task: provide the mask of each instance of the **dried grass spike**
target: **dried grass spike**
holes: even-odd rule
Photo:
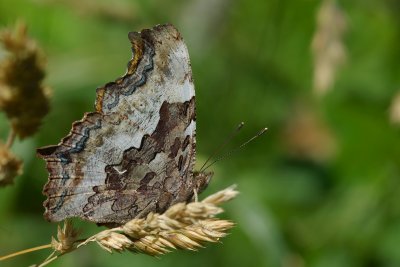
[[[0,63],[0,109],[5,112],[15,132],[21,139],[30,136],[35,133],[40,125],[42,118],[49,112],[49,89],[41,84],[45,76],[44,67],[44,58],[42,53],[38,48],[35,42],[27,36],[26,24],[18,23],[14,30],[5,30],[0,33],[0,41],[7,52],[9,52],[7,57]]]
[[[200,202],[204,203],[208,203],[216,205],[223,204],[221,203],[226,202],[236,197],[239,193],[235,188],[238,187],[235,185],[233,185],[229,187],[214,194],[209,196]]]
[[[103,238],[98,238],[100,239],[96,240],[99,245],[104,249],[111,253],[114,250],[118,252],[122,252],[125,250],[130,250],[133,246],[133,242],[126,236],[122,234],[114,232],[110,232],[109,235],[104,236]]]
[[[79,232],[78,230],[74,228],[72,223],[69,219],[64,221],[64,225],[62,228],[58,226],[57,238],[56,240],[53,236],[52,238],[52,242],[51,243],[54,250],[59,252],[61,253],[65,253],[75,249],[75,245],[74,245],[77,240],[77,239]]]
[[[0,143],[0,187],[8,185],[13,184],[14,178],[22,174],[22,165],[23,165],[22,161],[18,158],[8,149],[6,145]]]
[[[191,239],[187,236],[180,232],[176,232],[174,233],[170,233],[168,236],[169,239],[173,244],[179,248],[188,250],[192,250],[194,251],[201,247],[203,247],[200,243],[195,241]]]

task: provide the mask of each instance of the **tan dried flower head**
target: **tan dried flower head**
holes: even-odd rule
[[[70,251],[74,249],[76,245],[74,245],[77,240],[77,239],[79,232],[78,230],[74,228],[72,222],[69,220],[65,220],[63,228],[62,229],[59,225],[58,227],[57,238],[56,240],[53,236],[52,239],[51,244],[53,249],[61,253],[65,253]]]
[[[104,249],[109,252],[115,251],[120,252],[124,250],[143,253],[153,256],[158,256],[167,253],[174,249],[196,250],[202,247],[205,242],[217,242],[221,238],[227,235],[226,231],[235,226],[232,222],[215,218],[215,216],[224,210],[216,206],[235,197],[238,193],[233,186],[207,197],[202,202],[179,203],[172,206],[163,214],[149,213],[146,218],[141,218],[133,219],[122,226],[103,231],[89,238],[78,246],[86,245],[91,242],[96,242]]]
[[[4,144],[0,143],[0,186],[5,186],[13,183],[15,177],[21,175],[22,173],[22,161],[13,154]]]
[[[26,26],[22,23],[18,23],[13,31],[9,30],[5,30],[0,33],[0,41],[7,52],[9,52],[7,57],[0,64],[0,107],[6,114],[9,119],[14,130],[20,138],[24,138],[33,134],[37,131],[42,119],[49,112],[48,93],[48,89],[42,85],[42,81],[45,75],[43,66],[44,60],[42,54],[33,40],[28,38]]]

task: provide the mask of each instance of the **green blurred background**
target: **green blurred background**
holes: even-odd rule
[[[225,205],[227,212],[223,215],[238,224],[221,243],[210,245],[198,252],[177,251],[158,259],[143,255],[106,253],[94,244],[81,249],[57,260],[51,266],[277,266],[286,267],[400,266],[400,150],[399,115],[394,114],[400,103],[394,100],[400,86],[400,2],[395,0],[373,0],[340,1],[336,11],[341,14],[328,25],[344,24],[345,34],[331,37],[342,46],[346,60],[340,65],[335,79],[326,92],[318,91],[313,84],[314,66],[312,40],[321,27],[317,20],[322,1],[310,0],[182,0],[172,1],[150,0],[101,0],[0,0],[0,27],[11,26],[20,18],[28,24],[30,36],[39,43],[47,58],[47,84],[52,87],[51,111],[45,119],[39,132],[33,137],[14,144],[13,151],[24,160],[24,174],[16,179],[15,185],[0,189],[0,255],[47,243],[56,231],[56,224],[47,223],[42,216],[42,187],[47,180],[44,162],[35,157],[35,147],[57,143],[70,129],[72,122],[81,118],[84,112],[93,110],[95,88],[122,75],[131,55],[127,33],[167,22],[173,23],[181,32],[189,49],[195,82],[197,103],[197,118],[198,162],[202,163],[240,121],[246,121],[246,126],[229,146],[235,148],[262,128],[269,127],[268,132],[235,155],[214,165],[215,176],[205,195],[235,183],[242,194],[236,199]],[[48,250],[22,256],[0,263],[0,266],[27,266],[41,261],[47,256]],[[75,220],[86,236],[99,230],[96,225]],[[7,138],[8,126],[5,116],[0,113],[0,138]],[[326,59],[329,65],[329,49],[314,50],[314,56]]]

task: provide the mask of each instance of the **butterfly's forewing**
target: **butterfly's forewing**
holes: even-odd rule
[[[144,30],[140,33],[130,33],[129,38],[132,44],[133,56],[125,76],[97,90],[96,112],[86,113],[81,121],[75,122],[69,135],[62,140],[59,145],[38,149],[38,155],[46,161],[50,179],[43,189],[47,199],[44,203],[46,209],[45,216],[49,221],[59,221],[69,217],[78,217],[99,223],[123,223],[135,217],[144,216],[151,211],[161,212],[176,202],[186,201],[191,198],[195,184],[193,180],[193,168],[195,157],[195,101],[191,70],[187,48],[178,31],[171,25],[161,25],[149,30]]]

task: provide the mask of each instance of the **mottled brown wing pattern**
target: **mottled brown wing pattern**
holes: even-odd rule
[[[69,217],[78,217],[98,223],[107,223],[120,224],[136,217],[143,217],[152,211],[161,213],[174,203],[191,200],[194,190],[201,190],[209,181],[209,175],[193,173],[195,158],[195,95],[189,58],[186,46],[178,31],[171,25],[161,25],[138,33],[130,33],[129,38],[132,45],[133,57],[124,76],[98,89],[94,112],[86,113],[81,121],[73,123],[72,130],[58,145],[38,149],[38,155],[46,161],[46,166],[49,172],[49,179],[43,191],[47,198],[45,202],[45,218],[51,221],[59,221]]]

